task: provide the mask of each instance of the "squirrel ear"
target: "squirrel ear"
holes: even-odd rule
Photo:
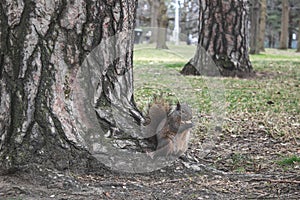
[[[177,103],[176,110],[181,110],[181,106],[179,102],[179,100]]]

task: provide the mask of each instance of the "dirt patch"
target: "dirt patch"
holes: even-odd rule
[[[278,74],[274,72],[260,71],[255,71],[251,77],[248,78],[253,79],[257,79],[272,78],[280,75],[278,75]]]
[[[290,145],[282,145],[261,133],[256,135],[246,132],[244,136],[234,137],[232,135],[224,136],[222,140],[218,141],[215,148],[204,159],[197,156],[197,152],[198,145],[195,141],[185,156],[179,159],[172,165],[166,168],[147,174],[121,174],[108,172],[99,174],[98,172],[80,174],[72,173],[67,171],[63,172],[42,168],[36,166],[32,169],[0,177],[0,199],[119,199],[130,199],[134,200],[149,199],[251,199],[300,199],[300,174],[297,165],[284,169],[273,161],[277,159],[273,156],[280,150],[287,146],[286,151],[295,151],[296,149],[290,149]],[[236,149],[241,150],[239,158]],[[255,157],[261,158],[255,161]],[[244,167],[244,169],[239,169],[239,167]]]
[[[300,199],[300,162],[296,162],[286,165],[279,164],[280,159],[293,155],[300,156],[299,139],[299,134],[288,134],[283,137],[279,137],[270,131],[272,127],[268,127],[266,123],[262,123],[262,119],[246,117],[244,113],[244,119],[240,116],[232,116],[226,119],[225,125],[216,139],[214,147],[203,158],[201,135],[196,136],[185,155],[180,158],[170,166],[157,171],[145,174],[131,174],[115,173],[108,171],[97,171],[82,173],[67,171],[63,172],[38,166],[32,166],[21,170],[11,175],[0,176],[0,199],[70,199],[94,199],[139,200],[178,199],[188,200],[211,199]],[[293,128],[292,124],[287,131],[295,133],[299,130],[295,124]],[[208,132],[200,127],[197,132]],[[293,124],[294,122],[290,120],[289,123]]]

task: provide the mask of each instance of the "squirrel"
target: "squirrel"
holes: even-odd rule
[[[188,149],[188,145],[191,129],[193,125],[191,121],[192,117],[192,111],[190,107],[186,104],[181,104],[178,102],[175,109],[172,111],[169,104],[162,100],[154,99],[154,102],[149,109],[148,116],[150,118],[150,122],[147,127],[147,131],[154,133],[156,138],[156,151],[147,154],[152,158],[156,157],[169,156],[180,156]]]

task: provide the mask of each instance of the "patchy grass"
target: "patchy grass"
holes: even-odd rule
[[[299,157],[295,155],[294,156],[288,157],[283,159],[278,162],[278,164],[283,166],[290,165],[296,165],[294,164],[299,163],[300,165],[300,157]]]
[[[226,96],[227,113],[245,112],[256,113],[258,112],[287,113],[291,115],[296,115],[300,113],[300,54],[276,50],[268,50],[267,52],[259,55],[251,56],[252,63],[255,70],[262,77],[254,79],[242,79],[228,78],[218,79],[199,77],[185,77],[180,79],[187,81],[194,91],[192,92],[199,101],[198,109],[204,112],[209,112],[210,107],[203,106],[211,101],[209,93],[212,89],[208,83],[208,80],[214,82],[223,84],[222,91]],[[170,80],[169,70],[172,72],[171,76],[180,71],[184,65],[190,58],[193,54],[194,46],[179,46],[177,50],[174,45],[171,50],[157,50],[148,45],[144,47],[141,45],[136,47],[134,60],[135,64],[135,69],[140,72],[134,77],[138,78],[148,79],[154,79],[157,85],[150,86],[148,85],[145,96],[152,95],[151,88],[154,91],[165,90],[158,85],[170,83],[174,78]],[[184,55],[180,53],[185,47],[189,53]],[[144,92],[137,90],[138,95]],[[189,98],[184,100],[189,101]],[[186,56],[188,54],[191,56]]]
[[[192,45],[188,46],[186,45],[175,46],[177,45],[168,44],[169,49],[163,50],[159,49],[155,49],[155,46],[152,44],[142,44],[138,45],[135,45],[134,54],[134,59],[135,63],[140,62],[149,62],[166,63],[170,64],[171,63],[176,63],[180,62],[184,63],[191,58],[192,58],[195,52],[196,48],[196,46]]]
[[[194,130],[195,140],[204,140],[210,130],[214,130],[216,126],[222,124],[222,131],[218,134],[219,141],[216,141],[215,151],[211,153],[209,159],[219,168],[224,168],[241,172],[248,171],[270,170],[271,165],[275,168],[279,164],[275,162],[283,155],[300,155],[300,149],[300,54],[292,51],[282,51],[274,49],[270,49],[259,55],[250,56],[257,77],[249,79],[227,78],[216,78],[196,76],[182,76],[178,73],[194,54],[195,46],[170,46],[170,50],[157,50],[150,46],[138,45],[135,50],[134,63],[135,97],[138,105],[143,111],[151,100],[154,94],[158,95],[163,94],[165,98],[172,102],[181,101],[188,102],[193,108],[195,112],[195,121],[197,125]],[[244,161],[239,157],[231,158],[232,154],[246,156]]]

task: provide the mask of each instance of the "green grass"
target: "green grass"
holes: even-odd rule
[[[293,165],[297,163],[299,163],[300,165],[300,157],[294,155],[294,156],[289,157],[285,158],[284,158],[277,163],[282,166]]]
[[[251,60],[254,61],[258,60],[273,61],[274,59],[276,60],[287,61],[298,61],[299,63],[299,53],[296,53],[295,50],[290,50],[292,49],[286,50],[270,49],[266,49],[266,52],[261,52],[260,54],[256,55],[251,55]]]
[[[226,78],[215,81],[224,85],[226,96],[226,100],[228,104],[228,111],[234,112],[244,110],[250,112],[265,111],[263,112],[271,111],[276,113],[283,112],[288,112],[292,114],[300,113],[299,103],[300,95],[300,54],[291,53],[279,54],[282,51],[269,50],[273,53],[276,52],[280,55],[266,53],[259,55],[251,56],[252,63],[255,71],[262,73],[266,73],[266,77],[245,80],[245,79]],[[144,74],[139,73],[139,77],[146,79],[150,77],[157,83],[165,84],[173,80],[168,80],[168,71],[179,72],[190,57],[180,56],[173,52],[180,52],[185,47],[178,47],[179,51],[174,47],[170,50],[157,50],[148,46],[144,47],[141,45],[136,48],[134,57],[135,68]],[[211,88],[205,84],[208,81],[202,77],[184,77],[182,79],[190,83],[194,90],[199,92],[192,92],[201,99],[200,103],[210,102],[208,93]],[[185,45],[192,56],[195,49]],[[149,86],[147,93],[151,95]],[[153,90],[158,90],[154,84]],[[273,102],[274,104],[271,105],[267,103]],[[199,108],[204,108],[200,104]],[[152,73],[156,73],[153,77]]]
[[[178,46],[170,45],[170,50],[156,50],[152,45],[139,45],[135,47],[134,62],[135,99],[139,107],[143,110],[151,100],[154,94],[164,94],[164,97],[172,102],[181,101],[188,102],[198,114],[212,116],[219,116],[225,118],[235,118],[241,120],[235,132],[240,132],[256,128],[263,126],[265,132],[276,138],[287,136],[299,139],[300,103],[300,54],[292,51],[282,51],[274,49],[267,49],[267,51],[259,55],[254,55],[250,57],[254,69],[259,75],[258,77],[249,79],[225,78],[218,78],[195,76],[181,76],[179,72],[185,64],[193,56],[196,46]],[[219,107],[222,105],[227,107]]]
[[[168,44],[169,49],[163,50],[159,49],[155,49],[155,46],[151,44],[138,44],[140,45],[135,45],[134,56],[135,63],[136,62],[140,61],[161,62],[170,62],[175,63],[179,61],[185,63],[185,61],[193,57],[194,54],[196,49],[196,46],[192,45],[189,46],[185,45],[175,46],[177,45]]]

